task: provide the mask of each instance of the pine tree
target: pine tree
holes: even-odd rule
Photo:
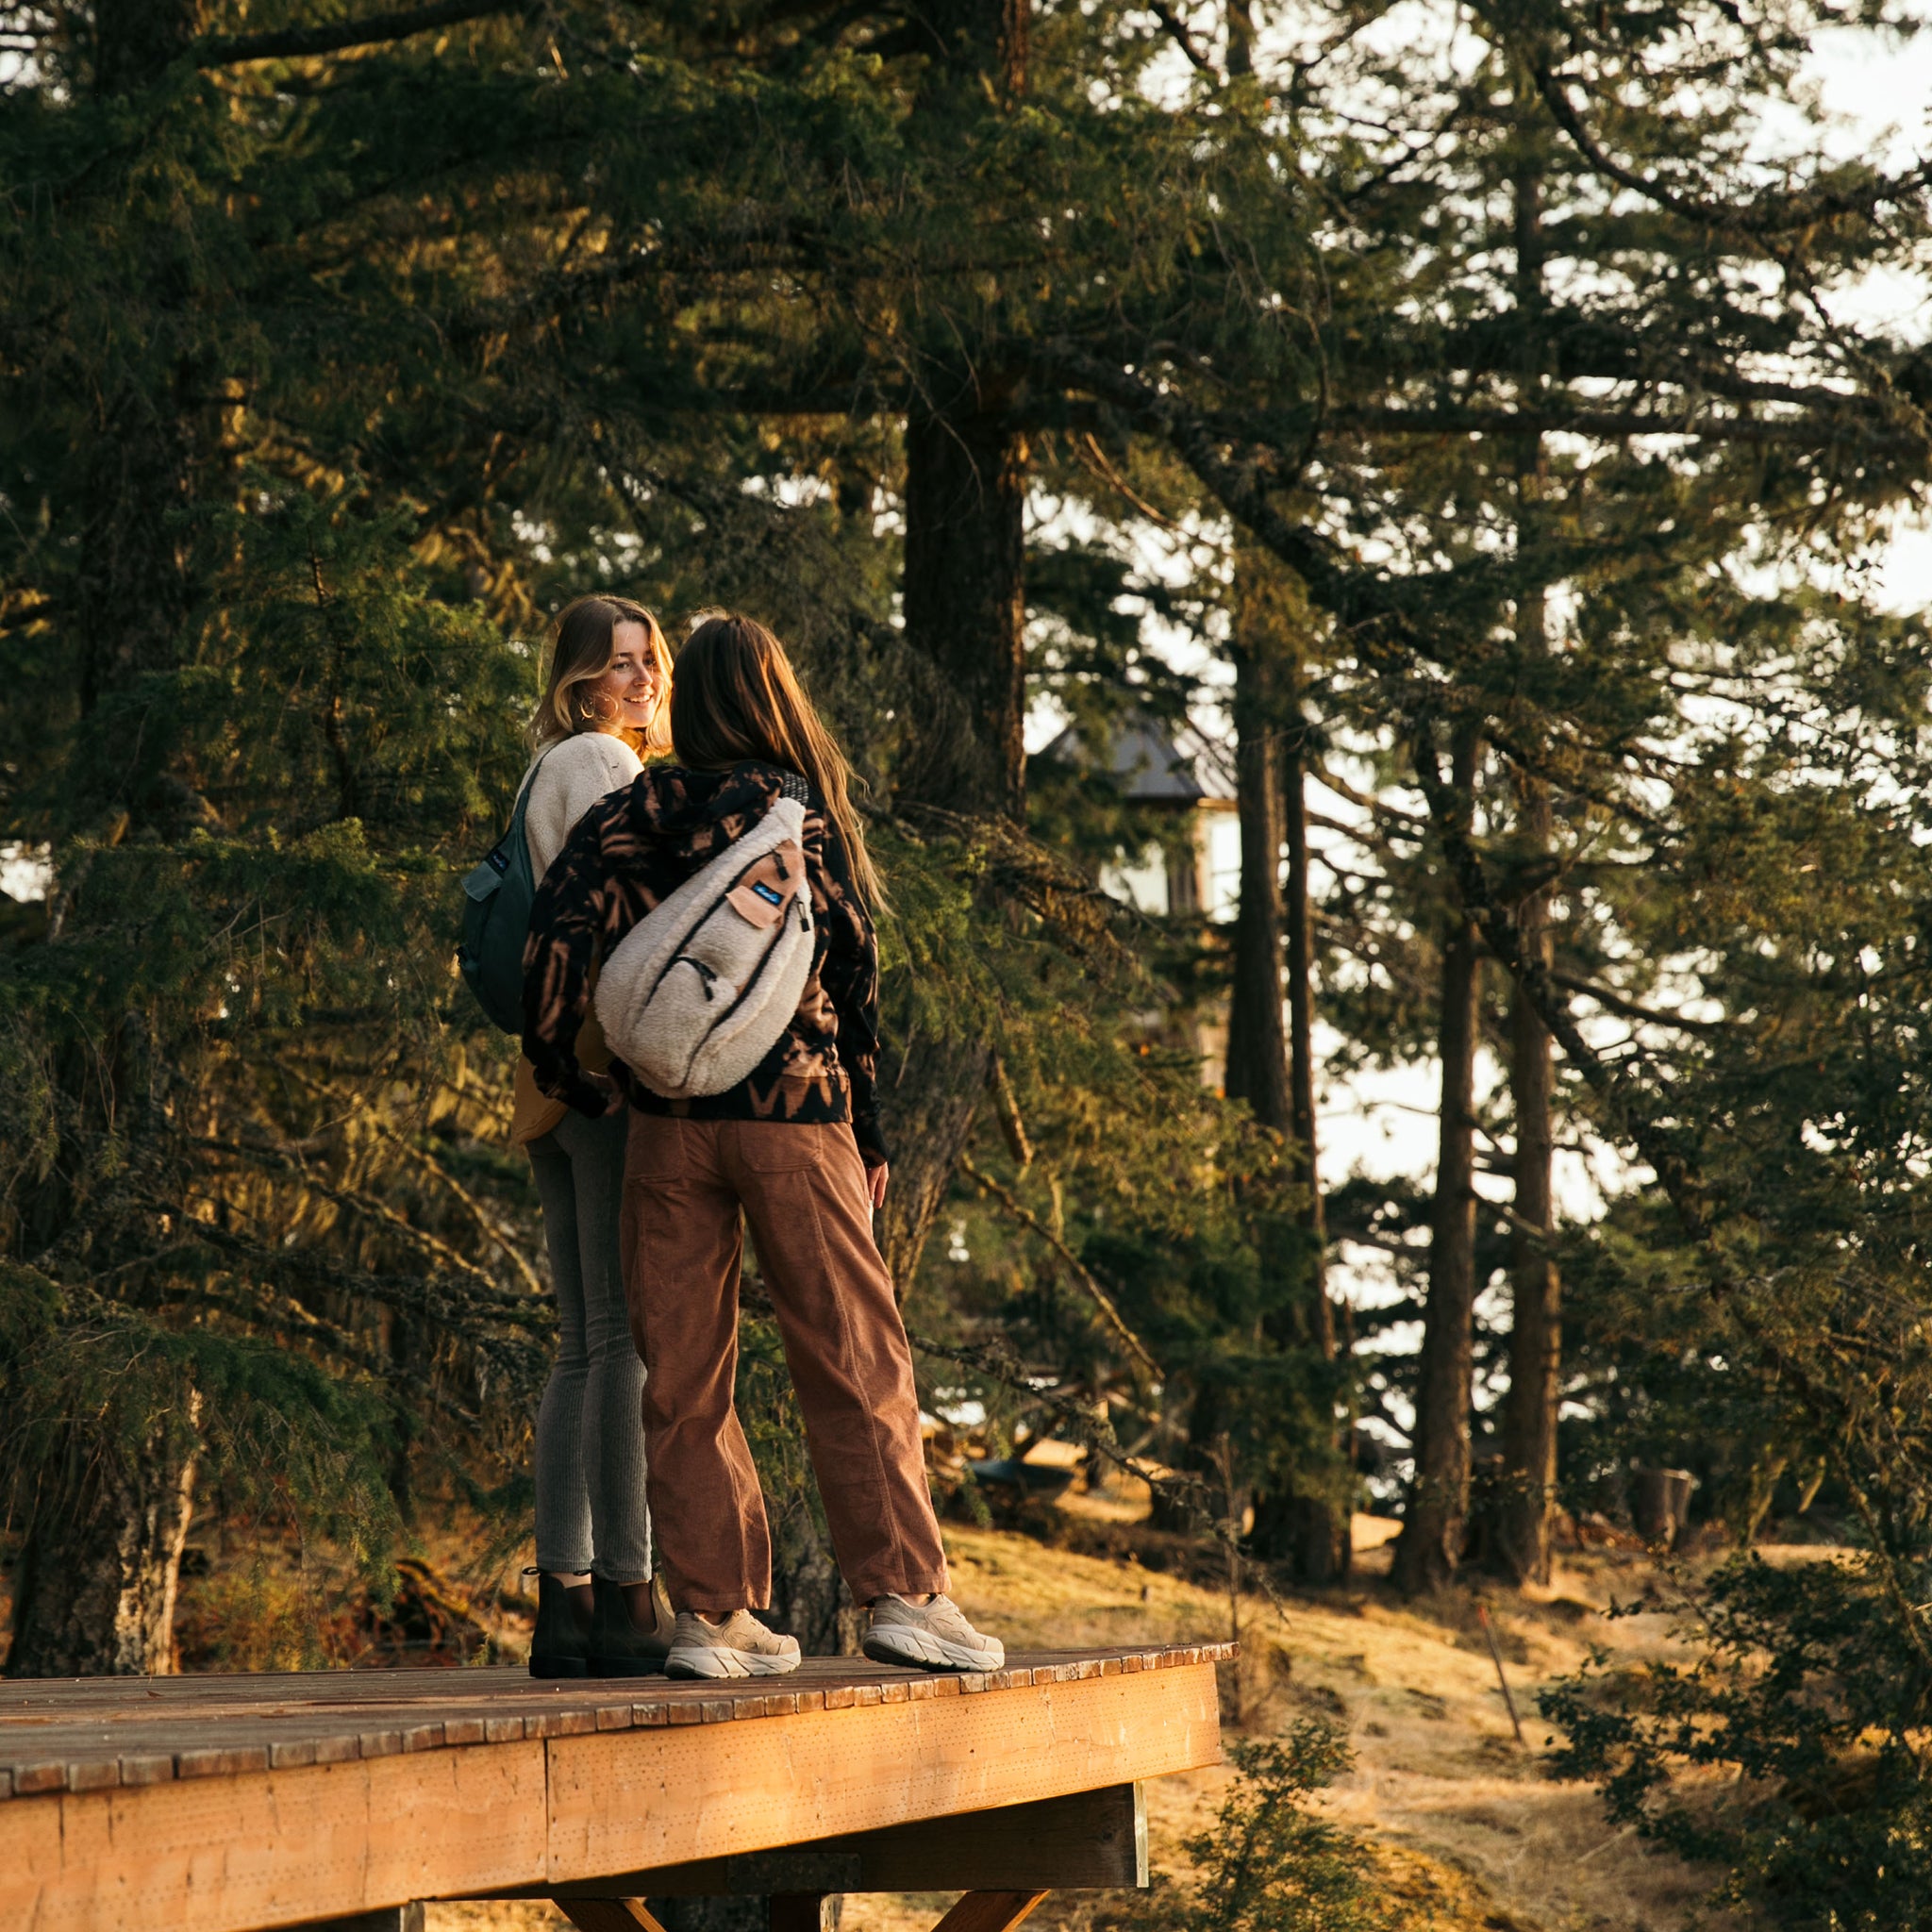
[[[1825,549],[1856,550],[1879,506],[1912,490],[1911,356],[1875,338],[1840,361],[1849,335],[1813,302],[1810,285],[1906,258],[1924,231],[1924,184],[1861,166],[1767,186],[1743,158],[1754,97],[1787,97],[1810,22],[1760,44],[1729,23],[1694,41],[1646,18],[1550,11],[1546,18],[1484,21],[1491,62],[1468,77],[1431,71],[1426,47],[1355,56],[1354,79],[1402,104],[1386,147],[1337,171],[1329,204],[1352,244],[1323,318],[1332,350],[1319,395],[1262,386],[1241,363],[1177,358],[1152,373],[1082,369],[1094,392],[1174,447],[1254,539],[1293,567],[1357,654],[1361,726],[1390,744],[1425,743],[1446,716],[1486,716],[1491,741],[1524,784],[1522,885],[1502,885],[1537,926],[1537,900],[1607,812],[1621,836],[1644,745],[1682,728],[1671,657],[1722,632],[1713,568],[1778,552],[1780,529],[1804,528]],[[1524,1250],[1516,1276],[1526,1308],[1522,1367],[1538,1384],[1536,1428],[1512,1431],[1518,1490],[1539,1521],[1516,1524],[1525,1570],[1540,1562],[1551,1413],[1554,1277]],[[1535,853],[1541,783],[1554,786],[1576,835],[1543,858]],[[1607,152],[1573,93],[1583,83],[1633,158]],[[1525,613],[1553,599],[1578,613],[1559,642]],[[1453,820],[1467,793],[1438,776],[1429,795]],[[1543,205],[1542,225],[1514,222],[1532,175]],[[1526,1114],[1519,1155],[1531,1167],[1542,1124]],[[1681,90],[1694,73],[1713,106],[1690,109]],[[1555,461],[1547,440],[1560,429],[1579,453]],[[1849,393],[1828,372],[1855,365],[1864,372]],[[1397,562],[1368,565],[1356,546],[1374,543]],[[1680,458],[1645,434],[1690,438]],[[1538,1088],[1527,1058],[1523,1099],[1533,1115]],[[1767,377],[1760,359],[1775,355],[1791,375]],[[1311,124],[1325,103],[1296,101]]]
[[[102,1414],[127,1473],[33,1518],[15,1669],[125,1666],[104,1602],[162,1599],[191,1471],[240,1483],[276,1418],[310,1444],[309,1498],[375,1559],[426,1456],[458,1479],[512,1474],[545,1325],[522,1176],[493,1147],[507,1047],[483,1033],[448,968],[456,871],[495,832],[514,784],[541,613],[588,580],[665,605],[749,601],[791,635],[883,800],[919,805],[918,746],[941,741],[939,712],[892,690],[931,641],[891,627],[896,552],[875,530],[880,499],[928,503],[902,472],[944,371],[1002,365],[1024,385],[1041,320],[1029,265],[985,271],[1016,232],[1043,235],[1034,261],[1064,269],[1076,328],[1108,275],[1135,301],[1158,300],[1191,212],[1148,202],[1153,232],[1094,230],[1098,273],[1071,268],[1065,222],[1012,225],[999,194],[1060,211],[1150,148],[1202,208],[1209,190],[1184,162],[1196,133],[1144,103],[1123,119],[1087,98],[1106,41],[1070,25],[1028,77],[1027,112],[985,104],[971,78],[987,37],[969,10],[939,59],[917,20],[781,11],[749,22],[570,10],[544,25],[434,8],[371,25],[175,18],[129,13],[126,58],[51,19],[21,16],[38,58],[4,103],[8,177],[42,186],[11,239],[8,367],[55,378],[9,384],[8,524],[8,665],[41,729],[9,728],[11,830],[49,855],[53,895],[45,940],[9,954],[9,1244],[51,1324],[8,1358],[24,1483],[96,1453],[36,1421],[73,1412],[62,1375],[106,1322],[126,1364]],[[908,1275],[974,1114],[989,1019],[1012,1031],[1004,924],[1062,920],[1084,890],[1008,837],[978,847],[970,818],[897,842],[900,906],[888,930],[897,1017],[970,1049],[906,1081],[896,1256]],[[998,718],[967,722],[1000,747],[1000,785],[941,802],[944,810],[1016,810],[1018,498],[1006,483],[988,567],[1007,629]],[[113,1587],[80,1603],[74,1548],[119,1549],[116,1517],[161,1525]],[[975,874],[1003,930],[990,942],[940,881],[952,866]],[[925,606],[935,625],[974,606],[966,561],[950,556]],[[321,1379],[262,1386],[261,1348],[313,1365]],[[143,1665],[165,1649],[165,1617],[142,1610]],[[1013,17],[991,38],[1018,92]],[[158,1349],[174,1378],[134,1373]],[[412,25],[456,28],[441,52]]]

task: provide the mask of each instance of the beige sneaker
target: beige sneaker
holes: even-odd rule
[[[720,1679],[787,1674],[798,1668],[801,1653],[795,1639],[772,1632],[748,1611],[741,1609],[722,1624],[712,1624],[692,1611],[678,1613],[663,1667],[669,1677]]]
[[[948,1597],[937,1594],[928,1605],[916,1605],[893,1593],[876,1600],[872,1608],[870,1627],[861,1646],[865,1656],[878,1662],[978,1672],[998,1670],[1004,1666],[1004,1649],[1000,1640],[978,1633]]]

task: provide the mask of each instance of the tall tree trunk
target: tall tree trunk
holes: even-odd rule
[[[931,674],[921,720],[897,778],[900,796],[967,814],[1003,814],[1019,824],[1024,821],[1024,516],[1027,454],[1024,437],[1008,422],[998,397],[983,395],[968,376],[961,396],[941,410],[913,417],[907,425],[906,528],[903,605],[908,641]]]
[[[1256,31],[1252,0],[1230,0],[1225,9],[1226,28],[1226,66],[1230,77],[1249,75],[1254,73],[1254,46]]]
[[[1233,656],[1236,676],[1233,704],[1240,850],[1239,896],[1234,936],[1224,1082],[1227,1097],[1245,1101],[1257,1121],[1287,1136],[1294,1130],[1294,1106],[1283,1002],[1284,934],[1286,912],[1280,868],[1287,837],[1283,750],[1287,715],[1282,644],[1274,611],[1246,582],[1256,565],[1244,555],[1237,563],[1244,580],[1239,585]]]
[[[1550,1573],[1550,1522],[1556,1484],[1561,1360],[1560,1280],[1551,1257],[1554,1069],[1550,1036],[1519,988],[1510,1007],[1511,1090],[1516,1131],[1509,1270],[1513,1308],[1508,1392],[1503,1426],[1504,1482],[1496,1514],[1494,1566],[1516,1582],[1547,1583]],[[1519,169],[1514,183],[1517,305],[1524,317],[1525,394],[1541,384],[1543,249],[1541,180],[1532,159]],[[1548,785],[1525,773],[1519,782],[1518,850],[1535,887],[1519,898],[1517,915],[1524,958],[1552,960],[1548,892],[1541,880],[1553,841]],[[1517,462],[1517,546],[1519,557],[1535,558],[1546,460],[1541,436],[1525,437]],[[1527,673],[1548,654],[1546,591],[1535,581],[1518,598],[1516,642]]]
[[[1553,1207],[1552,1169],[1554,1071],[1550,1037],[1533,1008],[1517,990],[1510,1008],[1511,1087],[1515,1126],[1513,1221],[1509,1240],[1509,1273],[1513,1307],[1508,1391],[1503,1421],[1504,1482],[1496,1514],[1495,1562],[1502,1573],[1518,1582],[1547,1583],[1550,1573],[1550,1520],[1556,1486],[1561,1357],[1560,1279],[1548,1246]],[[1552,958],[1545,893],[1530,893],[1518,911],[1524,958]],[[1531,850],[1547,850],[1550,829],[1548,788],[1531,780],[1523,786],[1523,830]]]
[[[105,97],[134,92],[158,80],[168,66],[186,52],[199,30],[202,9],[197,0],[94,0],[94,92]]]
[[[1297,691],[1284,742],[1282,767],[1283,816],[1288,858],[1284,930],[1289,1017],[1291,1105],[1290,1126],[1297,1177],[1305,1190],[1301,1219],[1308,1239],[1313,1343],[1324,1362],[1334,1364],[1339,1355],[1335,1309],[1326,1290],[1325,1214],[1321,1184],[1313,1039],[1313,938],[1306,792],[1306,725]],[[1325,1495],[1298,1497],[1292,1566],[1297,1580],[1315,1587],[1339,1582],[1348,1574],[1352,1560],[1352,1508]],[[1351,1425],[1337,1441],[1337,1454],[1345,1457]]]
[[[1024,433],[1011,412],[1015,377],[1002,368],[997,345],[979,342],[943,350],[924,365],[920,398],[907,421],[903,613],[908,642],[929,673],[929,689],[915,694],[919,714],[895,783],[902,797],[968,814],[1004,814],[1019,824],[1024,822],[1024,528],[1028,454]],[[974,141],[1024,92],[1032,0],[919,0],[911,20],[934,50],[920,93],[917,126],[924,139],[951,145]]]
[[[83,716],[140,674],[171,668],[180,661],[181,633],[193,603],[188,535],[179,519],[192,502],[195,450],[192,395],[171,395],[167,409],[158,409],[156,397],[135,374],[105,409],[87,459],[90,512],[77,560],[74,612]],[[174,372],[174,388],[190,388],[193,378],[185,364]]]
[[[1030,45],[1031,0],[918,0],[910,17],[924,32],[935,54],[934,71],[924,93],[929,98],[941,91],[972,92],[990,82],[1005,103],[1024,92]]]
[[[908,424],[904,606],[908,641],[928,674],[918,729],[898,774],[896,795],[907,805],[932,804],[961,814],[1024,819],[1024,509],[1025,482],[1024,440],[992,413],[961,410]],[[929,1033],[888,1042],[880,1072],[882,1123],[893,1156],[893,1177],[881,1220],[881,1246],[902,1292],[916,1268],[974,1122],[991,1061],[989,1041]]]
[[[156,1374],[137,1361],[77,1399],[44,1460],[14,1576],[13,1636],[6,1669],[12,1676],[164,1674],[175,1669],[174,1611],[199,1453],[200,1395],[185,1378]],[[162,245],[154,273],[155,303],[136,323],[124,322],[110,384],[99,389],[84,464],[89,511],[76,557],[67,636],[83,718],[141,675],[177,666],[197,593],[184,513],[193,506],[198,467],[220,456],[220,428],[209,369]],[[158,1094],[165,1064],[138,1008],[125,1014],[108,1059],[76,1056],[60,1071],[70,1131],[91,1136],[116,1130],[137,1162],[166,1130]],[[199,0],[97,0],[92,16],[92,92],[105,100],[153,87],[190,47],[201,23]],[[176,837],[208,811],[178,774],[158,766],[168,747],[138,730],[110,737],[120,754],[94,766],[93,781],[145,826]],[[35,1250],[57,1250],[84,1234],[81,1205],[60,1162],[22,1216]]]
[[[1238,552],[1232,658],[1236,675],[1233,698],[1240,860],[1224,1086],[1228,1098],[1246,1102],[1257,1122],[1288,1138],[1292,1132],[1293,1100],[1283,1001],[1285,908],[1281,874],[1285,841],[1283,625],[1266,582],[1266,565],[1245,552]],[[1265,1487],[1256,1497],[1251,1546],[1263,1560],[1293,1562],[1301,1541],[1301,1499],[1285,1481],[1279,1490]],[[1190,1448],[1200,1457],[1223,1427],[1219,1402],[1210,1420],[1197,1400],[1189,1431]],[[1270,1324],[1276,1343],[1294,1347],[1304,1341],[1291,1316]],[[1188,1524],[1161,1520],[1157,1526],[1185,1528]]]
[[[1312,960],[1300,669],[1290,619],[1265,585],[1266,562],[1244,556],[1238,563],[1234,709],[1241,856],[1225,1077],[1227,1095],[1246,1101],[1257,1121],[1284,1135],[1293,1175],[1305,1191],[1298,1220],[1308,1238],[1307,1319],[1298,1333],[1278,1338],[1336,1359],[1336,1329],[1324,1270],[1324,1219],[1319,1183],[1312,1028]],[[1256,1496],[1253,1543],[1258,1555],[1288,1563],[1297,1580],[1317,1586],[1338,1580],[1349,1565],[1348,1513],[1322,1495],[1264,1491]]]
[[[1291,1108],[1289,1121],[1296,1175],[1306,1191],[1301,1220],[1311,1239],[1315,1296],[1314,1337],[1325,1359],[1334,1358],[1336,1337],[1334,1313],[1325,1292],[1325,1215],[1320,1185],[1318,1129],[1313,1041],[1312,930],[1306,796],[1305,729],[1297,704],[1284,741],[1283,771],[1284,826],[1288,859],[1284,929],[1289,1021]]]
[[[110,1403],[105,1424],[94,1417],[68,1430],[62,1455],[29,1529],[15,1579],[14,1633],[6,1673],[14,1677],[170,1674],[175,1670],[174,1619],[181,1557],[192,1517],[200,1412],[199,1393],[184,1383],[152,1413],[130,1418],[126,1401]],[[126,1373],[138,1388],[146,1381],[137,1366]]]
[[[907,420],[903,605],[907,641],[924,675],[909,701],[919,715],[894,779],[897,799],[974,816],[1002,815],[1024,825],[1025,806],[1024,513],[1028,454],[1024,433],[1008,413],[1008,387],[983,354],[932,374],[926,402]],[[989,1042],[926,1034],[888,1043],[881,1068],[881,1120],[894,1157],[892,1182],[881,1218],[881,1246],[903,1293],[915,1270],[972,1131],[992,1060]],[[914,16],[932,42],[935,57],[922,94],[922,118],[941,140],[949,126],[1008,107],[1024,90],[1032,0],[924,0]]]
[[[1475,924],[1453,897],[1447,908],[1441,967],[1439,1049],[1441,1070],[1438,1166],[1432,1230],[1428,1293],[1416,1408],[1414,1480],[1391,1570],[1394,1583],[1408,1594],[1441,1587],[1454,1577],[1460,1559],[1470,1495],[1475,1209],[1474,1180],[1474,1065],[1478,1024],[1479,952]],[[1471,812],[1479,742],[1474,729],[1459,729],[1453,758],[1457,810],[1466,819]]]
[[[186,534],[179,518],[191,503],[197,444],[207,430],[208,374],[175,328],[162,327],[156,347],[175,358],[167,375],[137,365],[123,371],[117,388],[103,395],[86,464],[90,511],[77,559],[74,618],[83,716],[133,675],[178,663],[181,628],[192,606]],[[93,79],[95,94],[109,97],[135,92],[159,80],[167,67],[189,49],[200,25],[199,0],[95,0]]]

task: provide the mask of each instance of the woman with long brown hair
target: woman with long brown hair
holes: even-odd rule
[[[526,1059],[519,1065],[511,1140],[528,1152],[541,1206],[559,1324],[558,1353],[539,1409],[533,1456],[539,1606],[530,1662],[533,1675],[630,1674],[659,1669],[668,1643],[657,1636],[651,1602],[651,1554],[641,1417],[642,1369],[629,1338],[619,1241],[625,1120],[592,1026],[580,1053],[602,1091],[605,1113],[576,1112],[539,1092]],[[647,608],[625,599],[591,594],[570,603],[557,620],[541,702],[532,722],[525,831],[533,876],[541,878],[581,817],[607,795],[631,784],[644,769],[641,756],[668,750],[669,649],[661,628]]]
[[[799,1646],[750,1614],[770,1603],[770,1543],[757,1474],[733,1404],[741,1219],[749,1224],[778,1322],[840,1565],[856,1602],[872,1606],[866,1654],[884,1661],[972,1670],[999,1668],[1002,1645],[975,1631],[945,1596],[947,1571],[924,1473],[909,1348],[871,1224],[890,1174],[876,1108],[878,955],[871,912],[881,894],[850,796],[848,767],[772,633],[747,617],[715,616],[698,625],[675,660],[670,719],[675,758],[585,815],[544,881],[533,908],[525,983],[526,1050],[543,1091],[590,1114],[603,1106],[580,1053],[593,965],[648,913],[788,796],[805,806],[803,843],[814,931],[811,972],[788,1028],[752,1074],[719,1094],[667,1100],[617,1061],[611,1069],[630,1104],[623,1233],[633,1332],[642,1358],[649,1492],[659,1564],[677,1615],[666,1666],[673,1674],[709,1678],[777,1674],[796,1667]]]

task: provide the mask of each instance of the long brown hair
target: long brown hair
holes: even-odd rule
[[[674,749],[680,763],[712,770],[753,758],[796,772],[814,786],[845,849],[861,897],[870,908],[884,904],[885,893],[868,854],[852,799],[849,763],[805,692],[782,642],[767,627],[744,616],[716,613],[698,624],[677,653],[669,710]]]
[[[593,594],[574,599],[559,614],[554,629],[543,694],[532,722],[531,738],[537,749],[600,725],[589,688],[609,670],[616,655],[615,630],[623,623],[642,625],[658,673],[658,706],[645,730],[621,734],[641,756],[669,751],[668,701],[673,668],[668,641],[655,616],[642,606],[625,598]]]

